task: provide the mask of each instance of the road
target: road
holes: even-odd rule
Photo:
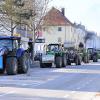
[[[70,66],[66,66],[66,68],[31,68],[30,70],[30,74],[23,74],[11,76],[1,75],[0,78],[0,100],[39,100],[100,100],[100,62],[96,63],[90,62],[92,63],[86,64],[84,64],[80,66],[76,66],[74,65]]]

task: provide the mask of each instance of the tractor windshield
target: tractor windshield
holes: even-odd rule
[[[49,51],[58,51],[59,50],[59,46],[57,45],[49,45],[48,49],[49,47]]]
[[[12,40],[8,39],[1,39],[0,42],[0,48],[6,47],[10,50],[12,50]]]

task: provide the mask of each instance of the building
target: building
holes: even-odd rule
[[[82,36],[80,35],[84,33],[78,25],[74,24],[69,20],[67,20],[69,19],[65,17],[65,10],[64,8],[60,9],[62,10],[60,11],[57,9],[53,7],[46,15],[44,18],[44,21],[42,29],[43,37],[45,37],[46,41],[47,44],[52,43],[57,43],[72,42],[76,44],[74,45],[79,45],[79,42],[82,42],[83,44],[83,36],[81,37]],[[80,37],[82,38],[79,38]]]

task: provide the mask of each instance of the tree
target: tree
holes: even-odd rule
[[[41,29],[41,28],[43,24],[43,19],[48,9],[48,5],[51,0],[34,0],[32,8],[33,12],[33,18],[32,16],[30,22],[32,22],[30,27],[33,31],[34,29],[34,39],[38,37],[35,36],[37,35],[36,32]],[[30,24],[29,23],[29,25],[30,25]]]
[[[42,24],[41,24],[43,20],[43,16],[44,16],[47,10],[48,5],[51,0],[4,0],[4,2],[1,2],[0,0],[0,27],[2,27],[11,32],[11,35],[13,35],[13,32],[16,27],[17,26],[21,24],[21,25],[24,24],[28,26],[28,29],[31,29],[31,31],[33,30],[35,31],[39,29]]]
[[[11,35],[12,37],[14,33],[14,29],[19,25],[21,26],[22,24],[26,25],[27,24],[26,20],[28,20],[31,15],[29,13],[31,12],[27,12],[26,14],[25,10],[30,10],[27,8],[28,9],[24,9],[24,1],[20,0],[4,0],[4,2],[1,2],[0,9],[0,26],[2,27],[11,33]]]
[[[43,26],[43,22],[44,16],[45,16],[48,9],[48,5],[51,0],[34,0],[32,8],[33,14],[33,15],[28,23],[30,24],[28,24],[29,26],[28,25],[29,29],[31,29],[33,32],[33,51],[32,55],[33,53],[32,57],[34,58],[34,48],[35,40],[38,38],[37,33],[40,29],[41,31],[42,24]]]

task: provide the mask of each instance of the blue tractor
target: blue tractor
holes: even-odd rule
[[[30,65],[30,54],[28,50],[29,46],[28,43],[28,39],[23,38],[23,40],[21,37],[9,36],[0,36],[0,74],[5,73],[9,75],[14,75],[20,73],[27,73],[28,69]]]

